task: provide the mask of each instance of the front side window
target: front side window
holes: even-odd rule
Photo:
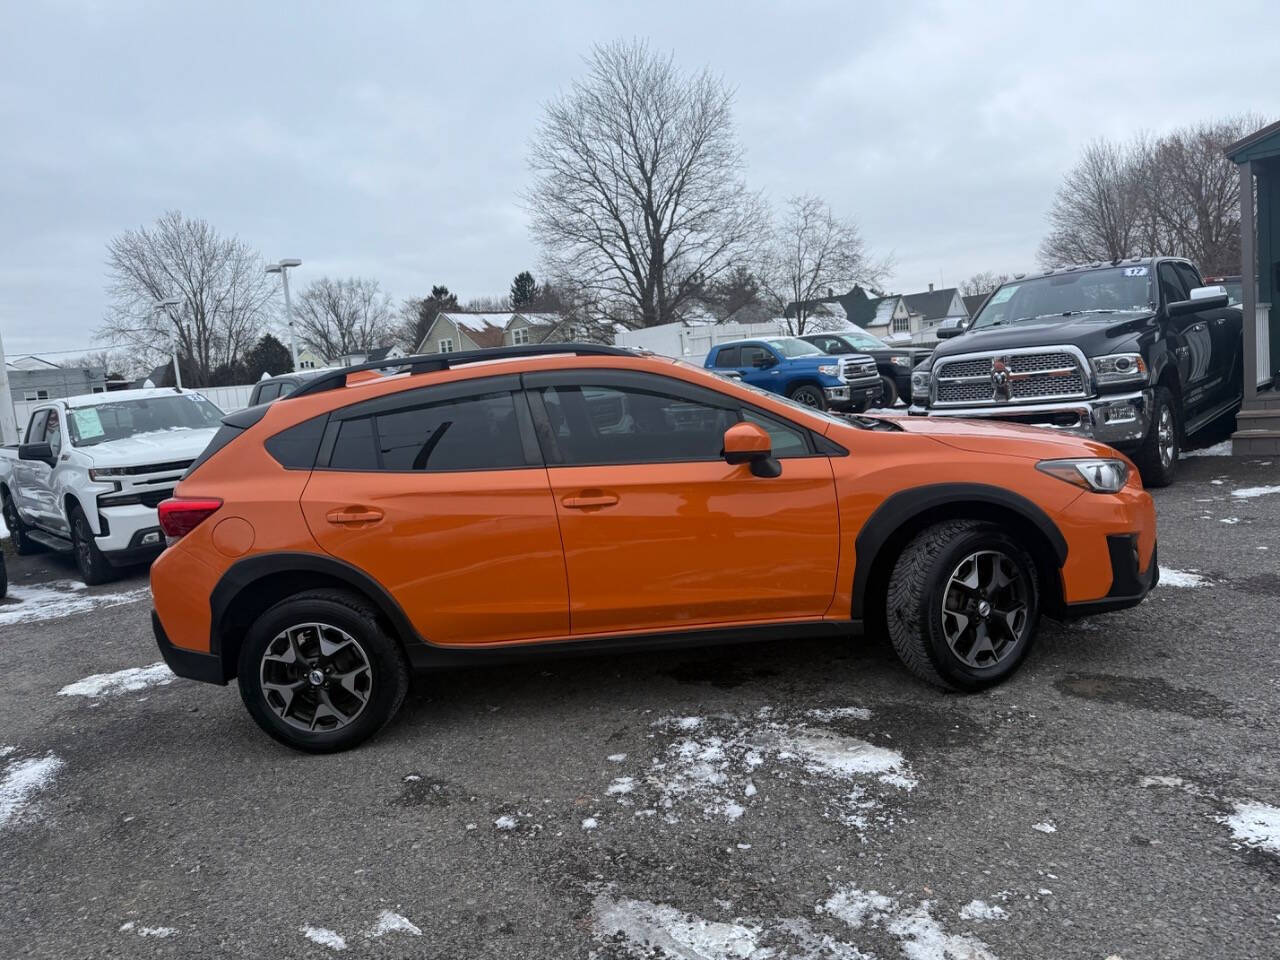
[[[37,410],[31,416],[25,436],[25,442],[32,443],[41,442],[44,434],[44,427],[49,410]]]
[[[741,347],[740,367],[755,367],[760,366],[774,358],[771,352],[762,346],[753,344]]]
[[[786,358],[820,355],[822,351],[812,344],[806,341],[791,337],[786,337],[765,341],[775,352]]]
[[[519,468],[526,466],[513,397],[509,392],[500,392],[402,409],[343,421],[340,425],[329,462],[331,470],[380,470],[400,472],[432,471],[437,472]]]
[[[454,341],[450,338],[443,338],[438,341],[438,352],[443,353],[449,353],[454,351]]]
[[[801,430],[775,419],[751,410],[743,410],[743,420],[760,426],[768,432],[771,438],[772,454],[775,458],[781,459],[807,456],[810,452],[809,444],[805,433]]]
[[[1169,262],[1159,264],[1158,273],[1161,293],[1166,305],[1188,299],[1188,291],[1183,278],[1175,269],[1173,263]]]
[[[538,432],[549,463],[567,465],[610,464],[721,459],[724,432],[738,420],[737,411],[654,391],[628,387],[575,385],[547,387],[534,391],[547,417]]]

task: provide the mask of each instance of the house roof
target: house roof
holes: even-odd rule
[[[987,293],[961,297],[967,312],[972,318],[984,303],[990,294]]]
[[[1226,157],[1236,163],[1273,156],[1280,155],[1280,120],[1258,130],[1227,147],[1224,151]]]
[[[952,287],[901,296],[911,313],[919,314],[927,321],[945,318],[952,315],[950,309],[953,297],[957,294],[956,288]]]
[[[546,312],[534,313],[518,311],[510,315],[509,323],[517,317],[521,317],[529,324],[533,326],[553,326],[561,322],[563,319],[560,314],[553,312]]]
[[[15,370],[35,370],[58,369],[58,364],[33,355],[22,356],[6,361],[6,365]]]
[[[894,311],[900,298],[896,296],[892,296],[879,299],[878,301],[872,301],[876,307],[873,320],[871,322],[872,325],[888,325],[892,323]]]
[[[433,323],[433,327],[443,319],[447,319],[466,334],[478,347],[502,346],[503,331],[512,314],[504,313],[483,313],[441,312]]]
[[[385,346],[373,349],[367,352],[367,361],[377,361],[385,359],[396,350],[396,346]]]

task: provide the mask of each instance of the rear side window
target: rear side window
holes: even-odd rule
[[[338,429],[328,466],[336,470],[382,470],[400,472],[433,471],[459,471],[524,468],[527,464],[511,392],[498,392],[402,409],[343,421]]]
[[[713,364],[718,367],[736,367],[740,366],[741,348],[737,346],[721,347]]]
[[[299,469],[310,470],[314,465],[328,419],[328,414],[323,414],[298,424],[268,438],[265,444],[268,453],[283,466],[289,469]]]

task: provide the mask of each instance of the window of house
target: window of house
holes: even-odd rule
[[[443,338],[438,341],[438,352],[445,353],[454,352],[454,341],[450,338]]]
[[[546,422],[539,434],[548,462],[569,465],[711,460],[721,459],[724,431],[738,421],[737,411],[645,389],[629,387],[568,385],[548,387],[535,391],[546,414]]]
[[[910,332],[910,316],[894,316],[892,323],[892,330],[896,333],[906,333]]]
[[[101,393],[105,392],[105,386],[95,386],[91,388],[91,393]]]
[[[518,345],[529,343],[529,332],[527,327],[520,327],[513,330],[512,335],[512,343]]]
[[[24,390],[24,400],[29,401],[49,400],[49,394],[47,389]]]
[[[330,469],[402,471],[453,471],[522,468],[526,463],[512,393],[498,392],[388,412],[341,422],[329,464]]]

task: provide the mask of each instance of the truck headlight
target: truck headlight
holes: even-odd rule
[[[839,378],[840,368],[839,364],[830,364],[828,365],[819,365],[817,369],[820,374],[834,378]]]
[[[1117,353],[1089,359],[1097,381],[1101,385],[1132,382],[1145,382],[1148,378],[1148,369],[1140,353]]]
[[[1116,493],[1124,487],[1129,475],[1128,465],[1121,459],[1073,459],[1040,461],[1037,465],[1037,469],[1072,484],[1093,492]]]
[[[896,356],[891,356],[888,361],[893,365],[906,368],[910,368],[912,365],[912,361],[909,356],[901,355]]]
[[[913,400],[927,400],[929,394],[930,384],[930,373],[928,370],[920,371],[913,371],[911,378],[911,392]]]
[[[91,480],[96,481],[109,481],[121,477],[128,476],[128,470],[123,468],[91,468],[88,472]]]

